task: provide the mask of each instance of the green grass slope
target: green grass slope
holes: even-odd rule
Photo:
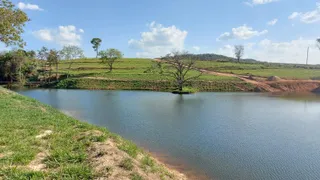
[[[152,59],[146,59],[128,58],[126,59],[122,59],[115,62],[113,71],[109,73],[108,67],[100,62],[98,59],[89,59],[75,60],[70,71],[72,79],[64,80],[60,82],[56,87],[61,88],[88,89],[112,89],[135,90],[147,90],[166,91],[170,91],[174,89],[173,80],[155,73],[146,73],[145,71],[152,66]],[[204,74],[199,78],[185,85],[202,91],[249,91],[254,88],[249,84],[243,82],[237,78],[231,77],[226,77],[207,74]],[[61,61],[59,65],[59,71],[63,73],[67,73],[69,64],[68,61]],[[189,76],[197,75],[199,73],[191,70]]]
[[[105,179],[114,179],[117,177],[127,179],[186,179],[183,175],[168,169],[146,154],[133,143],[111,133],[106,129],[87,124],[67,116],[48,106],[44,105],[33,99],[22,96],[0,87],[0,179],[96,179],[100,178]],[[150,163],[145,163],[147,158]]]

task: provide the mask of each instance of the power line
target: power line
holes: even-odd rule
[[[306,65],[308,65],[309,53],[309,46],[307,49],[307,54]]]

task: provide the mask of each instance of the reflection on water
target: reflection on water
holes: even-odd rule
[[[267,179],[320,179],[320,107],[319,96],[310,96],[302,97],[298,96],[272,97],[262,94],[234,93],[200,93],[184,96],[167,93],[130,91],[98,91],[76,90],[28,90],[19,92],[53,106],[77,118],[100,126],[104,126],[128,139],[132,140],[139,145],[148,149],[154,154],[167,163],[186,172],[202,172],[211,179],[235,179],[244,180]]]
[[[320,102],[320,94],[312,93],[280,93],[278,94],[272,94],[269,96],[274,97],[282,98],[284,99],[296,101],[315,102]]]

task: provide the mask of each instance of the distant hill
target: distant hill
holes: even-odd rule
[[[236,61],[234,62],[238,61],[234,58],[222,55],[220,55],[212,53],[208,53],[204,54],[188,54],[183,56],[188,56],[188,58],[200,60],[205,61]],[[242,62],[247,62],[256,63],[260,62],[260,61],[253,59],[241,59]],[[166,59],[164,58],[166,57],[162,58],[162,59]]]

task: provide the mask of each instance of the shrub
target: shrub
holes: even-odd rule
[[[120,167],[126,170],[131,171],[132,170],[134,166],[133,165],[132,159],[128,158],[127,158],[123,160],[122,160],[119,165]]]
[[[75,79],[65,79],[61,81],[57,84],[58,85],[55,87],[59,88],[66,89],[73,89],[77,88],[77,80]]]

